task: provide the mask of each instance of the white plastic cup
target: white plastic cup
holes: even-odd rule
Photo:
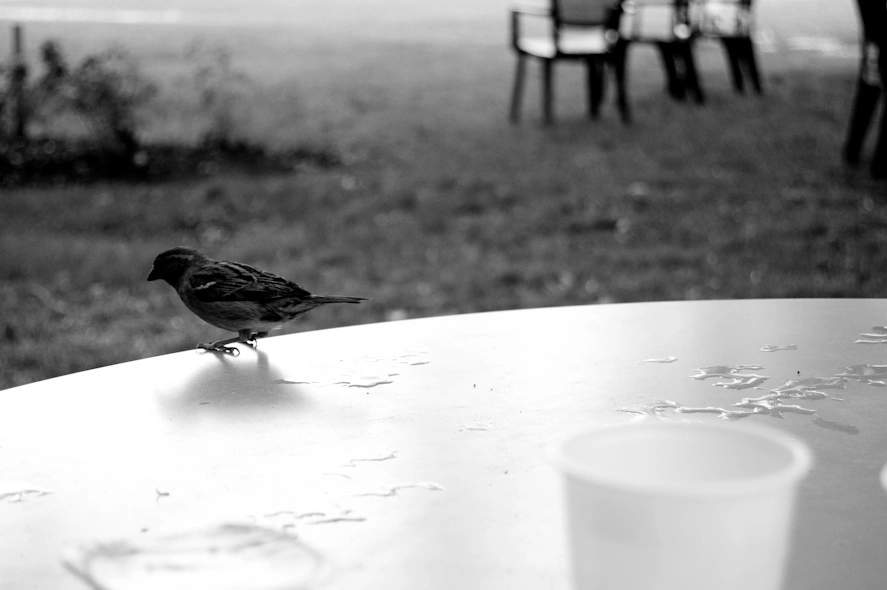
[[[565,476],[566,503],[575,587],[579,590],[778,590],[782,584],[791,530],[796,485],[809,471],[813,462],[807,446],[774,429],[732,424],[676,423],[638,424],[593,429],[567,438],[552,450],[551,459]]]

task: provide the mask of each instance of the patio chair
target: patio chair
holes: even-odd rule
[[[626,0],[623,5],[625,15],[621,24],[621,36],[629,44],[641,43],[655,45],[660,53],[666,77],[666,89],[670,96],[678,100],[684,99],[690,93],[698,103],[703,103],[705,99],[694,57],[695,32],[691,21],[690,0]]]
[[[608,65],[613,69],[616,85],[616,98],[622,121],[628,124],[630,116],[625,87],[625,45],[618,32],[621,13],[621,0],[550,0],[543,4],[517,6],[511,10],[511,43],[518,57],[511,101],[510,118],[513,123],[519,122],[527,58],[539,59],[542,67],[542,122],[547,125],[553,122],[554,80],[554,63],[559,60],[577,60],[586,62],[588,94],[588,113],[590,118],[597,118],[603,95]],[[534,19],[537,31],[528,34],[526,27],[528,19]]]
[[[753,19],[752,14],[752,0],[691,0],[690,10],[692,23],[698,36],[720,40],[725,50],[734,90],[739,93],[743,93],[745,88],[743,70],[748,76],[749,81],[757,94],[762,94],[762,89],[752,36]]]

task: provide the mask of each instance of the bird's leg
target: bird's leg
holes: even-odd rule
[[[198,344],[197,348],[214,352],[219,352],[235,356],[239,355],[239,349],[225,345],[233,343],[246,343],[255,346],[252,342],[253,338],[252,331],[247,329],[238,331],[238,336],[223,340],[207,343],[202,343]]]
[[[234,356],[238,356],[240,351],[236,347],[226,346],[228,344],[241,341],[239,337],[213,342],[205,343],[199,343],[196,348],[212,352],[217,352]]]
[[[249,338],[246,342],[251,345],[255,349],[257,349],[258,345],[257,339],[267,336],[268,332],[266,331],[264,332],[259,332],[251,333]]]

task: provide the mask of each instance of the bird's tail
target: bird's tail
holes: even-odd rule
[[[356,304],[366,300],[366,298],[341,296],[328,296],[312,295],[311,301],[318,304],[337,303],[347,303]]]

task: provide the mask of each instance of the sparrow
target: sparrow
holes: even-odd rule
[[[331,297],[312,294],[297,284],[278,276],[241,263],[215,260],[194,249],[177,247],[161,252],[155,259],[147,281],[162,279],[174,288],[187,308],[210,325],[229,331],[238,332],[236,337],[197,345],[199,349],[237,355],[240,350],[226,345],[234,343],[246,343],[257,348],[257,339],[266,336],[271,331],[321,305],[331,303],[359,303],[366,299],[357,297]]]

